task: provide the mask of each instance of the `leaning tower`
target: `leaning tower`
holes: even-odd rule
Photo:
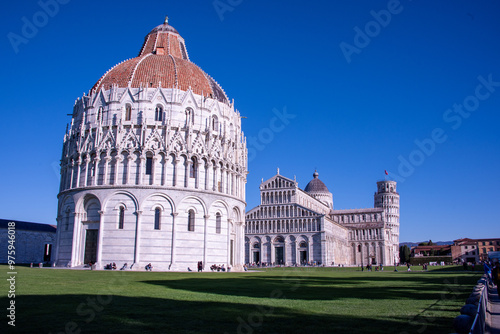
[[[399,262],[399,195],[397,191],[397,183],[394,181],[388,181],[386,180],[377,182],[377,191],[374,196],[374,207],[384,209],[385,217],[390,235],[389,236],[387,245],[389,249],[389,263],[394,262]]]

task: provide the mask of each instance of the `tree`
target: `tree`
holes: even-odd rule
[[[403,263],[408,263],[410,259],[411,250],[410,249],[407,245],[402,245],[404,246],[400,246],[399,250],[400,256],[400,261]]]

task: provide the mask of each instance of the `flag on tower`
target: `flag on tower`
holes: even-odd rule
[[[385,175],[388,175],[388,173],[386,169],[385,171]]]

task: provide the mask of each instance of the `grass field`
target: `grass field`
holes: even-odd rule
[[[482,273],[464,272],[455,267],[448,267],[422,272],[392,271],[390,266],[382,272],[362,272],[355,268],[270,269],[259,272],[233,273],[175,273],[72,270],[17,267],[16,284],[16,333],[88,333],[96,332],[119,333],[370,333],[453,333],[451,323]],[[0,306],[6,314],[8,286],[3,278]],[[3,314],[1,328],[7,327],[7,319]],[[0,266],[3,273],[7,276],[7,266]]]

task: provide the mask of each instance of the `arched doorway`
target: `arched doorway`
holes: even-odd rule
[[[299,250],[298,248],[299,254],[299,263],[303,265],[303,264],[307,264],[308,260],[307,248],[307,244],[305,241],[301,241],[299,244]]]
[[[277,264],[281,265],[285,263],[284,252],[285,242],[283,237],[279,236],[277,237],[276,237],[274,241],[275,257],[275,264]]]
[[[83,211],[83,218],[80,227],[81,228],[80,241],[83,245],[83,247],[78,247],[83,251],[78,255],[79,259],[76,259],[75,265],[82,264],[95,263],[100,260],[98,256],[99,246],[99,239],[100,217],[101,205],[98,199],[93,196],[86,196],[84,200]]]
[[[253,252],[252,250],[253,256],[253,263],[259,265],[261,260],[260,253],[260,244],[257,242],[253,244]]]

